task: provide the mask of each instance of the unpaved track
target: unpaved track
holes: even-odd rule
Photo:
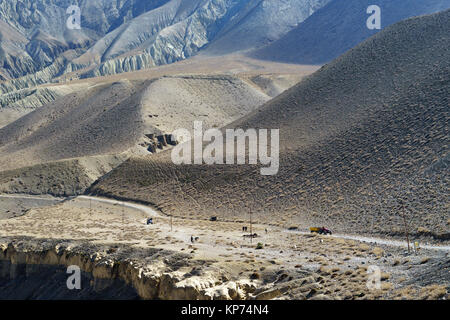
[[[0,220],[15,218],[26,214],[28,210],[35,208],[50,207],[65,200],[62,198],[58,198],[47,196],[31,196],[15,194],[15,195],[6,194],[4,195],[0,195]]]
[[[106,203],[120,205],[126,207],[136,209],[147,214],[152,217],[158,217],[162,215],[155,210],[147,206],[138,204],[131,202],[117,200],[104,198],[88,196],[80,196],[76,198],[95,201],[96,202]]]
[[[163,215],[156,210],[148,206],[127,201],[123,201],[112,199],[89,196],[77,196],[78,199],[90,200],[94,202],[118,205],[138,210],[144,213],[150,217],[163,217]],[[363,236],[344,234],[334,234],[330,237],[351,240],[375,244],[385,245],[407,249],[407,244],[403,241],[384,239],[380,238]],[[420,244],[421,249],[435,250],[447,252],[450,252],[450,245],[438,245]],[[38,197],[34,196],[14,195],[0,195],[0,198],[32,199],[41,200],[47,200],[52,201],[51,198]],[[299,231],[292,231],[280,229],[280,231],[305,235],[309,234],[309,232]]]
[[[403,241],[391,240],[379,238],[344,234],[333,234],[332,237],[343,239],[360,241],[362,242],[373,243],[381,245],[385,245],[403,248],[407,248],[407,244]],[[90,199],[94,201],[115,204],[119,204],[131,208],[137,209],[151,216],[156,217],[163,216],[155,210],[147,206],[125,201],[123,201],[87,196],[81,196],[78,198],[85,199]],[[450,245],[425,245],[421,244],[420,247],[423,249],[446,251],[450,252]],[[309,232],[297,231],[290,231],[284,230],[287,232],[291,232],[301,234],[309,234]]]
[[[392,240],[377,238],[368,237],[353,235],[349,235],[338,234],[334,235],[334,236],[339,238],[353,240],[357,240],[357,241],[381,244],[392,246],[401,247],[407,248],[407,243],[404,241]],[[424,249],[435,250],[446,251],[450,252],[450,246],[448,245],[438,245],[420,244],[420,248]]]
[[[51,197],[44,198],[46,197],[42,197],[23,195],[15,195],[3,194],[5,195],[0,195],[0,198],[9,198],[23,200],[37,200],[50,201],[54,202],[55,200],[59,200],[63,201],[65,199],[61,198]]]
[[[404,241],[392,240],[373,237],[362,236],[345,234],[333,234],[331,237],[350,240],[354,240],[362,242],[371,243],[382,245],[386,245],[396,247],[403,248],[407,249],[407,243]],[[420,248],[425,249],[433,250],[446,251],[450,252],[450,245],[438,245],[420,244]],[[305,235],[310,233],[309,232],[299,231],[286,231]],[[411,247],[413,246],[413,243],[410,243]]]

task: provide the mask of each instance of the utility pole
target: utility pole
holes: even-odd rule
[[[89,212],[90,212],[90,216],[92,216],[92,200],[93,199],[89,198],[90,203],[90,207]]]
[[[408,248],[408,255],[410,252],[410,248],[409,235],[407,225],[406,219],[405,210],[404,204],[402,200],[400,200],[401,211],[402,213],[404,224],[405,231],[407,244]]]
[[[124,240],[125,239],[124,234],[125,231],[124,228],[125,230],[124,225],[124,218],[125,214],[124,209],[124,203],[122,200],[122,240]]]
[[[252,225],[252,211],[250,211],[250,235],[251,245],[252,243],[253,238]]]
[[[252,194],[253,201],[254,203],[253,207],[250,208],[250,233],[251,245],[253,242],[253,230],[252,225],[253,221],[252,220],[252,216],[254,208],[257,208],[257,198],[256,193],[258,189],[257,186],[257,182],[255,178],[254,183],[254,188]]]

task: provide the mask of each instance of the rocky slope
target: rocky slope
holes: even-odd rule
[[[135,17],[142,13],[160,6],[162,1],[155,1],[145,2],[135,0],[118,2],[109,0],[87,1],[81,1],[80,6],[82,17],[82,30],[70,30],[66,25],[69,15],[66,11],[72,3],[68,1],[55,0],[43,1],[26,0],[24,1],[0,1],[1,33],[5,39],[5,34],[12,34],[14,37],[8,36],[7,41],[1,41],[3,63],[2,68],[2,73],[6,79],[22,76],[41,70],[50,65],[64,52],[71,49],[80,48],[85,51],[89,46],[128,19]]]
[[[369,6],[376,4],[381,8],[381,28],[383,29],[399,21],[410,17],[433,13],[450,8],[450,0],[380,0],[375,2],[370,0],[334,0],[316,12],[305,21],[278,40],[267,46],[251,54],[254,57],[270,60],[304,64],[323,64],[329,62],[381,30],[369,30],[365,24],[370,15],[365,12]]]
[[[200,52],[212,54],[223,54],[245,50],[261,46],[269,41],[277,39],[306,18],[317,9],[326,4],[329,0],[239,1],[234,0],[218,1],[211,1],[199,0],[184,2],[177,0],[173,0],[158,9],[148,12],[121,26],[101,39],[82,56],[74,60],[72,64],[73,68],[93,67],[81,76],[86,77],[113,74],[147,68],[156,65],[166,64],[185,59]]]
[[[211,76],[199,76],[194,75],[166,77],[155,79],[134,81],[124,80],[114,82],[85,85],[84,89],[66,95],[32,112],[12,123],[0,129],[0,156],[1,160],[0,170],[11,169],[51,161],[108,154],[119,154],[135,147],[148,140],[149,135],[157,136],[170,133],[177,128],[191,127],[191,121],[202,115],[209,118],[205,126],[222,126],[239,118],[266,102],[271,98],[254,84],[238,77],[221,75]],[[13,162],[5,160],[17,158]],[[145,149],[141,149],[145,153],[149,152]]]
[[[226,75],[188,75],[159,77],[155,74],[155,78],[145,76],[136,80],[104,81],[97,82],[84,80],[66,84],[41,86],[35,90],[25,89],[5,94],[0,102],[5,104],[0,113],[5,126],[0,128],[0,192],[41,194],[46,193],[65,196],[83,193],[91,184],[132,155],[142,155],[158,153],[174,145],[177,141],[171,141],[169,133],[178,128],[192,129],[192,122],[200,117],[204,122],[205,128],[221,127],[247,114],[270,99],[270,94],[276,95],[298,81],[299,75],[278,75],[266,74],[257,76],[254,83],[251,75],[236,76]],[[8,122],[12,118],[43,103],[47,100],[56,99],[14,121]]]
[[[88,88],[90,84],[86,82],[84,83],[76,84],[39,86],[34,88],[27,88],[10,92],[0,96],[0,128],[1,128],[40,107],[72,93]]]
[[[386,29],[327,65],[305,80],[228,127],[280,129],[280,170],[276,176],[261,176],[259,166],[205,165],[174,165],[168,152],[151,158],[131,159],[116,169],[92,188],[93,193],[124,196],[156,204],[167,213],[207,218],[213,214],[226,218],[247,217],[251,211],[262,221],[283,225],[293,223],[327,225],[344,232],[357,232],[399,235],[403,233],[402,212],[406,215],[411,233],[429,235],[441,240],[449,240],[449,222],[446,204],[448,143],[449,49],[450,9],[442,13],[405,20]]]
[[[106,174],[119,165],[129,157],[125,152],[124,154],[85,157],[81,157],[73,159],[40,163],[11,170],[0,171],[0,193],[21,193],[38,195],[43,194],[49,194],[57,196],[72,196],[82,194],[98,179]]]

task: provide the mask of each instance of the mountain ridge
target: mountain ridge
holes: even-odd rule
[[[427,1],[413,0],[380,0],[375,3],[369,0],[333,0],[312,15],[298,26],[279,39],[265,47],[253,52],[249,55],[255,58],[291,63],[308,64],[316,64],[321,65],[329,62],[381,30],[369,30],[365,24],[370,15],[366,13],[366,9],[371,5],[375,4],[381,8],[381,28],[383,29],[399,21],[415,16],[434,13],[450,8],[450,0],[431,0]]]
[[[50,80],[43,77],[42,81],[58,80],[61,75],[67,75],[76,78],[111,75],[119,72],[134,71],[159,65],[171,63],[191,57],[215,41],[222,41],[219,52],[214,53],[228,53],[261,46],[266,40],[266,34],[271,34],[272,39],[278,37],[288,31],[292,26],[305,19],[316,9],[326,4],[330,0],[251,0],[246,2],[239,0],[154,0],[147,2],[140,0],[117,2],[110,0],[80,1],[81,30],[69,30],[66,26],[66,21],[69,15],[65,12],[70,3],[64,0],[52,0],[48,2],[27,0],[0,1],[0,35],[4,33],[1,29],[9,28],[22,37],[21,41],[0,41],[1,55],[0,75],[5,82],[38,73],[54,64],[67,51],[76,50],[77,54],[66,62],[56,75],[52,75]],[[290,8],[288,19],[281,9],[281,4]],[[234,31],[231,41],[223,38],[227,34]],[[267,22],[266,16],[274,16],[274,20]],[[275,19],[281,15],[287,19]],[[222,30],[228,30],[224,36]],[[16,51],[22,51],[18,56]]]

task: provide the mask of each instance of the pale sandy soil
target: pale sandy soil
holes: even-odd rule
[[[25,214],[29,209],[34,208],[40,207],[51,206],[63,200],[58,198],[53,197],[44,195],[40,196],[18,195],[0,195],[0,220],[7,219],[19,216]]]
[[[321,66],[311,65],[300,65],[265,61],[251,58],[238,54],[229,54],[231,55],[209,57],[197,56],[171,64],[138,71],[108,76],[71,81],[66,83],[74,84],[86,81],[93,82],[118,81],[125,78],[131,80],[141,80],[170,75],[189,74],[220,74],[257,76],[263,74],[296,74],[304,77],[318,70]]]
[[[212,267],[233,279],[259,278],[258,285],[262,287],[274,288],[290,286],[279,298],[296,299],[306,298],[304,290],[295,280],[303,277],[308,274],[315,276],[318,283],[312,296],[340,299],[345,298],[380,298],[423,297],[425,291],[430,299],[442,298],[445,294],[450,281],[442,268],[442,264],[448,263],[448,251],[422,250],[418,255],[406,255],[404,249],[393,246],[370,244],[358,241],[333,237],[297,233],[278,228],[255,223],[252,230],[260,236],[252,241],[243,238],[242,227],[249,223],[221,222],[173,218],[171,226],[170,218],[142,205],[117,202],[113,200],[100,200],[81,197],[50,207],[29,210],[25,216],[0,221],[0,235],[9,237],[28,236],[39,238],[74,240],[85,239],[96,244],[126,244],[139,248],[158,248],[187,253],[200,261],[212,261]],[[382,289],[369,291],[366,286],[367,280],[366,268],[371,265],[378,266],[382,272]],[[434,268],[444,273],[444,279],[417,282],[417,276],[429,273]],[[154,225],[146,225],[146,219],[149,215],[154,218]],[[191,243],[190,236],[199,237],[198,241]],[[258,242],[264,245],[263,249],[255,250]]]

